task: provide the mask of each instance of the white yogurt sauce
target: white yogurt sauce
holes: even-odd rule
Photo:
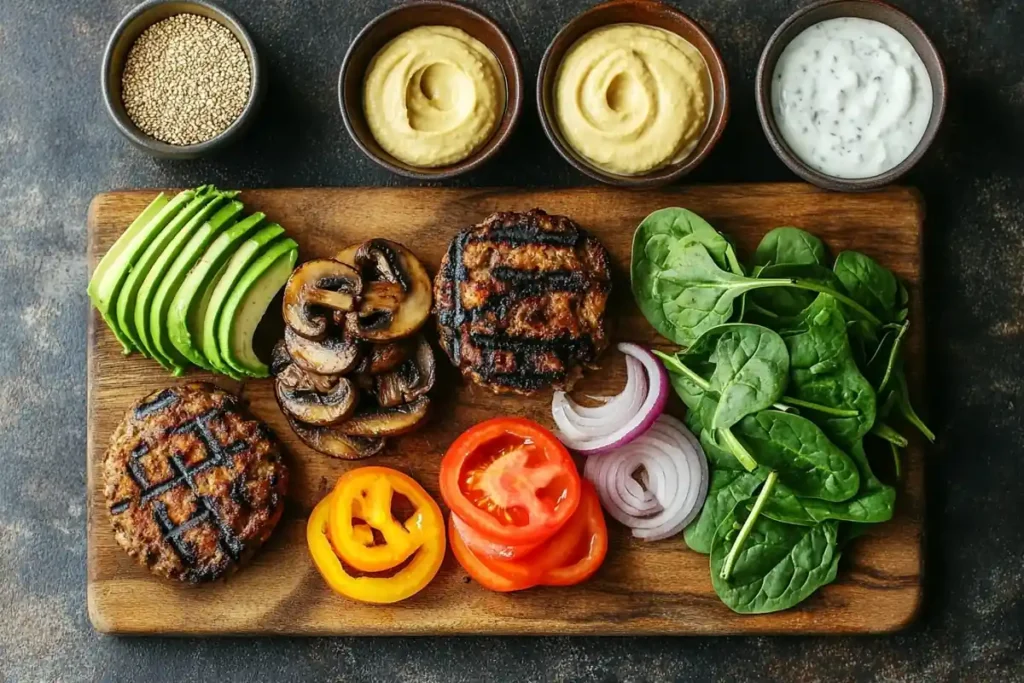
[[[838,178],[866,178],[880,174],[896,166],[910,155],[922,138],[931,115],[933,99],[930,79],[923,62],[908,40],[893,28],[880,22],[860,18],[844,17],[824,21],[807,28],[788,44],[778,59],[772,79],[772,103],[776,122],[786,143],[799,158],[821,173]]]

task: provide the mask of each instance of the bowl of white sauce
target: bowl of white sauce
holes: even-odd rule
[[[773,150],[790,169],[809,182],[828,189],[843,191],[863,191],[886,185],[901,177],[920,160],[936,136],[945,111],[947,84],[944,68],[937,50],[918,24],[900,10],[876,0],[823,0],[798,10],[775,31],[762,53],[756,79],[757,105],[761,122]]]

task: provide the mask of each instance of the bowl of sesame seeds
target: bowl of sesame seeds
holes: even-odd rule
[[[231,13],[205,0],[180,1],[150,0],[137,6],[122,19],[108,41],[102,68],[102,87],[107,110],[119,130],[137,147],[161,158],[192,159],[213,153],[240,137],[254,118],[265,86],[255,45],[244,27]]]

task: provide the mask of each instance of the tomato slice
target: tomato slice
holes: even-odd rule
[[[538,548],[542,542],[519,545],[508,545],[491,541],[475,530],[453,513],[451,518],[456,531],[469,549],[475,554],[482,557],[490,557],[503,560],[513,560],[523,558]]]
[[[449,448],[441,463],[440,489],[445,502],[458,517],[482,537],[499,545],[522,546],[540,543],[552,536],[575,512],[580,500],[580,477],[567,450],[550,431],[531,421],[521,418],[495,418],[479,424],[463,433]]]
[[[598,570],[605,560],[608,549],[608,536],[607,527],[599,498],[592,483],[584,480],[582,500],[572,522],[579,523],[582,528],[575,538],[576,543],[564,562],[553,568],[546,570],[540,580],[541,584],[551,586],[566,586],[578,584],[588,579]]]
[[[457,559],[474,580],[491,590],[506,592],[526,589],[539,584],[552,585],[572,585],[590,577],[601,564],[607,550],[607,531],[596,492],[590,482],[583,482],[582,500],[576,512],[564,526],[550,539],[538,547],[536,551],[520,559],[506,560],[473,552],[459,531],[460,527],[454,514],[449,521],[450,543]]]

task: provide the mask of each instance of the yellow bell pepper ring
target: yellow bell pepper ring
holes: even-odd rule
[[[335,487],[329,523],[330,538],[337,554],[355,569],[365,572],[381,572],[390,570],[407,560],[418,548],[422,547],[427,536],[444,533],[444,522],[437,505],[417,482],[403,473],[383,467],[365,467],[349,471],[339,479]],[[405,498],[413,508],[412,516],[401,522],[394,518],[392,504],[396,493]],[[372,537],[368,540],[356,530],[363,525],[370,527]],[[374,545],[372,530],[378,531],[384,542]]]
[[[368,467],[350,471],[340,479],[335,489],[316,506],[307,524],[307,542],[313,562],[330,588],[345,597],[369,603],[384,604],[398,602],[414,595],[431,582],[442,564],[446,548],[445,526],[439,507],[414,480],[396,471],[380,467]],[[415,509],[413,516],[401,523],[391,516],[389,488],[407,498]],[[395,563],[379,571],[399,570],[388,576],[363,575],[350,559],[362,555],[362,566],[381,566],[400,557]],[[352,511],[357,523],[342,513],[340,519],[342,533],[347,535],[344,543],[339,543],[331,529],[331,522],[337,507]],[[387,548],[389,532],[396,543],[390,550],[366,553],[377,548]],[[385,544],[375,545],[373,529],[377,529],[385,540]],[[384,498],[388,498],[387,519],[382,516]],[[403,527],[404,532],[391,528],[391,524]],[[346,500],[347,495],[357,496]]]

